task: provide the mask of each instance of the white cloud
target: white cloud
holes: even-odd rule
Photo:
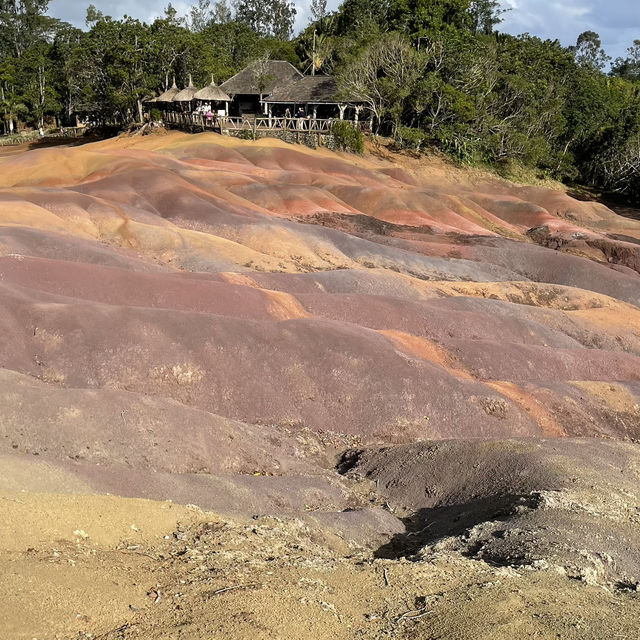
[[[558,39],[565,45],[573,45],[579,34],[587,30],[593,30],[600,34],[604,47],[611,56],[623,55],[633,39],[640,36],[640,15],[637,9],[637,0],[566,0],[562,2],[555,0],[504,0],[504,6],[509,6],[514,9],[506,14],[501,29],[506,32],[516,34],[527,32],[545,39]]]

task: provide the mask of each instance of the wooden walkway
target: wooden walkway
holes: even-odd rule
[[[262,132],[284,132],[320,134],[329,135],[334,119],[292,118],[260,116],[256,117],[252,116],[235,117],[229,116],[216,116],[209,118],[201,114],[170,112],[163,112],[163,120],[167,125],[194,131],[214,130],[224,134],[230,134],[234,132],[246,131],[255,133]],[[343,121],[359,127],[364,133],[369,131],[369,122]]]
[[[64,134],[62,129],[58,129],[51,131],[47,131],[43,137],[40,136],[38,131],[35,131],[23,134],[3,135],[0,136],[0,147],[7,146],[17,146],[51,138],[76,138],[82,136],[86,129],[82,127],[68,127],[64,129]]]

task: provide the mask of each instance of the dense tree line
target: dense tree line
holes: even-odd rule
[[[224,80],[253,60],[267,56],[288,60],[305,72],[336,74],[343,97],[364,102],[374,117],[374,128],[413,149],[436,147],[466,162],[524,166],[561,179],[580,180],[640,200],[640,39],[631,44],[626,57],[610,61],[596,33],[587,30],[571,48],[526,34],[517,38],[497,31],[504,10],[497,0],[345,0],[337,12],[328,12],[326,0],[311,0],[311,24],[291,40],[296,8],[291,0],[235,0],[232,7],[224,0],[198,0],[185,15],[178,15],[169,3],[162,17],[149,24],[127,17],[116,21],[90,5],[83,30],[47,16],[48,0],[0,0],[0,111],[6,131],[14,131],[19,122],[40,127],[47,120],[70,124],[77,114],[99,122],[125,123],[137,117],[142,98],[163,91],[175,80],[183,86],[191,73],[196,84]]]

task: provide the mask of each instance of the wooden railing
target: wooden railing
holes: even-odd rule
[[[192,129],[199,129],[203,130],[210,129],[223,132],[238,131],[250,131],[254,132],[273,131],[307,132],[321,134],[328,134],[331,130],[332,124],[337,119],[294,118],[259,116],[243,116],[239,117],[227,116],[214,116],[208,119],[206,115],[195,113],[185,113],[168,111],[163,113],[163,121],[167,124]],[[369,131],[369,122],[346,121],[355,126],[359,126],[364,133]]]
[[[331,129],[333,119],[296,118],[274,117],[244,117],[227,117],[221,118],[221,125],[223,129],[230,130],[247,130],[262,131],[269,130],[292,131],[305,131],[315,133],[329,133]]]
[[[15,146],[34,142],[41,139],[63,137],[61,138],[79,137],[83,135],[86,130],[82,127],[70,127],[63,129],[58,129],[46,131],[44,137],[40,136],[38,131],[8,135],[0,135],[0,146]]]
[[[219,129],[219,125],[217,117],[209,118],[202,114],[175,112],[171,111],[163,112],[163,121],[167,124],[188,127],[214,128]]]

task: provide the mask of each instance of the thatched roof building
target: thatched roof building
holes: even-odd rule
[[[174,98],[173,97],[173,102],[191,102],[194,98],[197,91],[193,84],[191,76],[189,76],[189,85],[184,89],[176,94]]]
[[[194,95],[194,99],[205,102],[230,102],[233,100],[220,87],[216,85],[212,78],[211,84],[204,88],[198,91]]]
[[[290,83],[303,77],[301,73],[288,62],[280,60],[270,60],[265,62],[259,61],[254,62],[225,82],[220,85],[221,89],[231,96],[244,95],[264,96],[272,93],[274,89]]]
[[[338,99],[338,87],[335,78],[331,76],[319,76],[306,76],[289,83],[284,86],[276,88],[264,101],[268,103],[289,104],[338,104],[346,101]]]
[[[163,93],[157,98],[155,102],[162,103],[171,103],[177,94],[178,96],[179,90],[174,80],[172,87]]]
[[[347,99],[341,95],[336,80],[333,76],[323,76],[315,75],[302,77],[281,87],[277,87],[270,95],[263,100],[268,114],[277,116],[288,113],[296,116],[300,110],[315,118],[330,118],[337,117],[358,120],[363,107],[361,102]]]

